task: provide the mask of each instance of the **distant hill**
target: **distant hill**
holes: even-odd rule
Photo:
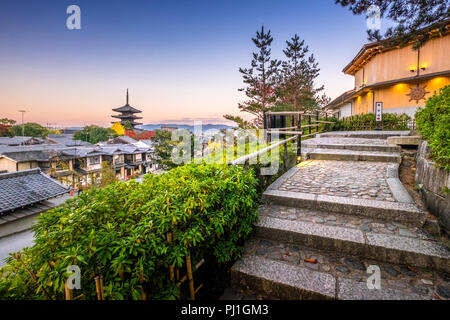
[[[189,131],[193,132],[194,128],[194,126],[193,125],[181,124],[147,124],[139,126],[137,128],[150,131],[158,130],[163,126],[171,127],[175,127],[179,129],[186,129]],[[220,124],[205,124],[203,125],[202,126],[202,130],[205,131],[212,129],[220,130],[225,129],[230,129],[234,128],[231,126]]]

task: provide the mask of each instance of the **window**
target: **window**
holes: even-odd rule
[[[100,162],[100,156],[95,156],[97,157],[93,157],[89,158],[89,163],[92,165],[101,163]]]

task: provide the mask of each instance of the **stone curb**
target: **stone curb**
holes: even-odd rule
[[[387,182],[392,194],[394,198],[397,202],[415,204],[413,199],[408,192],[401,182],[399,178],[398,172],[399,168],[399,164],[392,164],[387,167],[386,177]]]
[[[279,188],[282,184],[285,181],[292,177],[299,169],[297,166],[294,166],[286,172],[270,185],[266,190],[275,190]]]

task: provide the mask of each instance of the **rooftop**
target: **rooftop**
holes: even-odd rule
[[[8,212],[44,201],[64,194],[69,192],[69,188],[61,184],[55,180],[42,173],[40,168],[10,173],[0,174],[0,216]]]

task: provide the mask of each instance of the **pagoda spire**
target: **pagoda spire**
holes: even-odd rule
[[[126,105],[130,104],[129,103],[129,96],[128,89],[127,87],[126,100]]]

